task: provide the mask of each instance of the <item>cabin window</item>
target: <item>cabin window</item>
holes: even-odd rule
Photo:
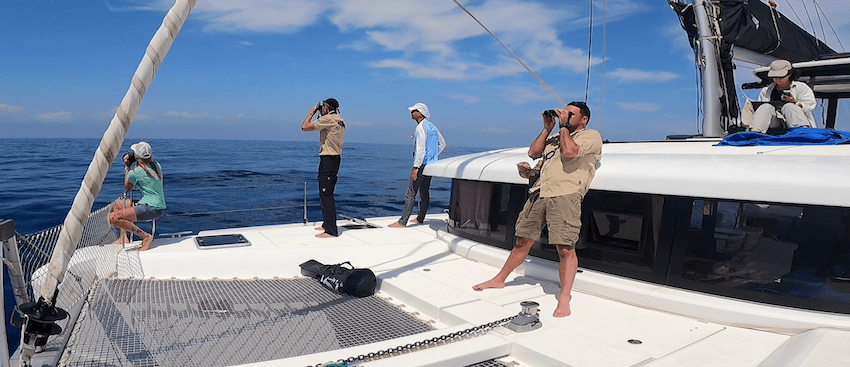
[[[671,236],[667,236],[667,242],[662,241],[661,229],[663,208],[665,201],[663,197],[642,194],[590,191],[583,202],[581,234],[576,249],[581,267],[657,282],[664,282],[670,252],[669,243]],[[516,220],[527,198],[527,186],[523,185],[460,180],[455,178],[452,183],[452,191],[449,215],[449,232],[467,238],[511,250],[515,241],[514,231]],[[541,237],[530,249],[530,255],[555,261],[559,261],[555,246],[548,245],[548,231],[544,225]]]
[[[449,212],[449,231],[464,237],[507,249],[512,248],[514,240],[514,233],[515,220],[527,196],[525,185],[462,180],[454,179],[452,183],[452,191]]]
[[[662,196],[643,194],[612,192],[591,190],[587,193],[582,206],[582,226],[581,237],[576,247],[580,266],[587,268],[649,281],[664,282],[669,251],[670,236],[661,236],[665,200]],[[668,225],[667,232],[672,231],[672,222]]]
[[[682,286],[711,293],[794,307],[846,313],[850,313],[850,210],[843,208],[713,200],[694,200],[691,210],[686,250],[682,256],[680,279]]]

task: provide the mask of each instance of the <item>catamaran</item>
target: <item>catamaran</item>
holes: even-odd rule
[[[113,162],[140,100],[196,0],[178,0],[157,32],[101,144],[64,224],[30,235],[15,234],[13,221],[0,222],[0,234],[23,335],[21,346],[12,355],[5,349],[2,359],[21,366],[234,366],[404,366],[847,366],[850,362],[846,350],[850,336],[850,195],[850,144],[821,145],[809,140],[778,143],[766,134],[740,146],[720,144],[741,128],[732,59],[761,65],[753,74],[763,82],[746,85],[751,89],[768,82],[765,65],[778,58],[789,60],[826,106],[819,143],[845,140],[835,129],[838,100],[850,98],[850,57],[836,53],[761,1],[669,1],[690,39],[702,77],[702,132],[653,142],[605,143],[596,176],[582,206],[582,231],[576,247],[580,263],[568,318],[550,317],[559,289],[556,253],[544,235],[502,289],[472,290],[502,265],[514,242],[514,222],[528,194],[528,181],[517,174],[518,162],[534,163],[523,148],[510,148],[443,159],[426,167],[425,175],[452,179],[450,205],[445,214],[429,215],[425,224],[398,229],[386,228],[395,218],[341,219],[342,236],[316,240],[312,226],[293,224],[224,229],[155,239],[151,251],[137,252],[139,241],[123,245],[105,219],[109,208],[90,211],[109,164]],[[366,268],[376,276],[373,295],[359,297],[332,285],[327,269],[344,273]]]

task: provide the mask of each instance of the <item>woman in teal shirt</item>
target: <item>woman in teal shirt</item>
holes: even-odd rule
[[[148,250],[154,236],[143,231],[132,222],[149,221],[161,217],[166,206],[164,198],[162,169],[158,162],[152,160],[152,151],[150,145],[145,142],[140,142],[131,146],[134,155],[125,155],[123,159],[125,164],[125,176],[124,185],[127,190],[132,189],[134,185],[138,185],[143,197],[134,205],[130,199],[120,199],[115,202],[112,211],[109,216],[109,222],[113,225],[138,236],[142,239],[142,245],[138,251]],[[131,170],[131,165],[135,162],[136,166]]]

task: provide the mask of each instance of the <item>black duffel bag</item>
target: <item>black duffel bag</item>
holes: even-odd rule
[[[357,297],[365,297],[373,295],[376,289],[377,279],[373,272],[369,269],[355,268],[348,262],[332,265],[325,265],[315,260],[310,260],[300,265],[301,269],[301,274],[316,279],[327,288],[339,293],[345,294]]]

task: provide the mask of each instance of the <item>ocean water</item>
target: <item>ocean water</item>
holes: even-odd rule
[[[157,221],[157,233],[167,233],[236,227],[303,222],[306,186],[307,219],[312,222],[321,220],[316,178],[319,160],[317,142],[141,139],[151,143],[154,158],[162,165],[165,176],[164,187],[167,206],[164,216]],[[99,143],[99,139],[0,139],[0,167],[4,168],[0,180],[0,219],[13,219],[17,233],[28,234],[61,224],[66,216]],[[345,143],[335,194],[338,216],[357,217],[397,216],[401,214],[412,160],[413,144],[383,144]],[[92,209],[102,208],[123,193],[123,164],[120,153],[113,163]],[[449,206],[450,179],[433,178],[429,213],[440,213]],[[449,157],[483,151],[488,149],[453,146],[451,141],[440,157]],[[14,301],[8,284],[4,284],[6,321]],[[7,325],[10,345],[13,349],[18,345],[19,329]],[[127,139],[121,152],[129,152],[129,146],[140,139]],[[148,230],[148,224],[141,224],[143,229]]]

